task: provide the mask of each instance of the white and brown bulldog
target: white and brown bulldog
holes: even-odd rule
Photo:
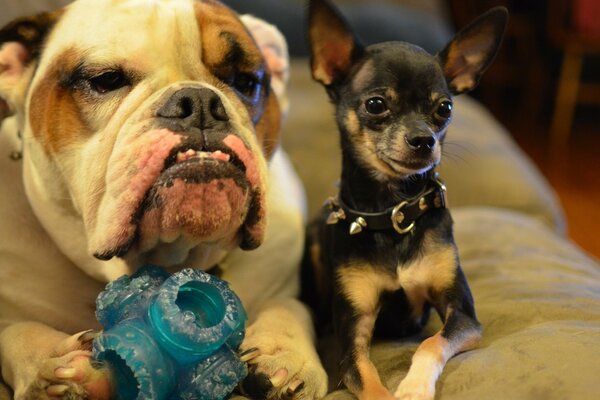
[[[91,365],[89,343],[96,327],[93,302],[105,283],[150,262],[176,270],[184,266],[208,269],[217,264],[250,313],[250,324],[242,348],[252,366],[246,387],[257,398],[319,398],[326,392],[326,377],[315,352],[309,314],[294,298],[298,288],[297,269],[303,246],[302,191],[292,170],[276,144],[285,96],[287,65],[285,43],[274,27],[252,17],[239,18],[229,9],[213,0],[78,0],[62,10],[14,21],[0,31],[0,118],[3,127],[0,137],[0,352],[2,379],[14,388],[16,399],[75,398],[101,399],[110,397],[108,373]]]

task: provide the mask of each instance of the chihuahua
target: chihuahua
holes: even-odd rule
[[[336,109],[336,117],[341,137],[342,171],[338,196],[329,201],[317,221],[309,228],[306,260],[303,272],[304,298],[315,309],[319,327],[331,322],[341,350],[340,372],[343,384],[361,400],[412,399],[434,399],[436,381],[446,363],[455,354],[474,348],[481,337],[482,329],[476,317],[473,298],[461,267],[453,235],[451,214],[445,206],[445,187],[434,170],[442,156],[442,145],[453,111],[452,96],[473,90],[498,51],[507,23],[508,14],[505,8],[495,8],[482,15],[458,33],[440,53],[434,56],[417,46],[403,42],[388,42],[362,47],[334,5],[327,0],[311,0],[309,8],[309,37],[313,78],[324,86]],[[444,324],[441,330],[421,343],[414,354],[409,372],[392,395],[383,385],[368,355],[373,334],[389,337],[403,337],[421,332],[433,306]]]

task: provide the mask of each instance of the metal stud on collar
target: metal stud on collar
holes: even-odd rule
[[[349,230],[349,234],[352,235],[358,234],[358,233],[362,232],[363,229],[367,227],[367,223],[365,219],[361,217],[357,217],[355,221],[351,223]]]
[[[346,217],[344,210],[340,208],[340,209],[331,212],[328,217],[326,221],[327,224],[330,225],[337,224],[337,222],[341,219],[345,219]]]
[[[340,207],[339,202],[337,197],[329,197],[325,202],[324,206],[328,208],[331,211],[326,220],[326,224],[331,225],[337,224],[341,220],[345,219],[346,217],[344,210]]]

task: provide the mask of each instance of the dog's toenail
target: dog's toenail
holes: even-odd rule
[[[77,372],[78,371],[74,368],[70,368],[60,367],[55,369],[54,373],[57,378],[64,379],[70,379],[75,377]]]
[[[46,389],[46,393],[50,396],[61,396],[69,389],[69,385],[51,385]]]
[[[288,386],[287,393],[290,395],[296,394],[302,390],[304,386],[304,382],[301,380],[297,380],[299,379],[295,380]]]
[[[246,350],[241,353],[240,354],[240,361],[242,362],[246,362],[258,356],[259,354],[259,349],[257,348],[251,348],[247,350]]]
[[[284,381],[287,377],[288,373],[287,369],[283,368],[275,372],[275,373],[270,379],[271,384],[275,387],[279,387]]]
[[[78,341],[83,344],[93,341],[98,335],[100,333],[94,330],[89,330],[80,334],[79,338],[78,336]]]

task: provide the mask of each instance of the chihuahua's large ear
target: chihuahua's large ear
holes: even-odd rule
[[[508,22],[508,13],[505,7],[495,7],[477,18],[466,27],[461,30],[438,56],[450,89],[454,95],[470,91],[476,87],[483,73],[492,62],[500,46]]]
[[[44,13],[31,17],[19,18],[9,23],[0,30],[0,122],[6,117],[14,113],[19,102],[23,100],[26,85],[24,81],[30,64],[39,57],[45,38],[62,11],[51,13]]]
[[[362,51],[362,47],[358,42],[347,23],[332,3],[328,0],[309,0],[309,26],[308,33],[311,58],[312,75],[314,79],[324,85],[329,86],[344,79],[347,75],[353,63]]]

